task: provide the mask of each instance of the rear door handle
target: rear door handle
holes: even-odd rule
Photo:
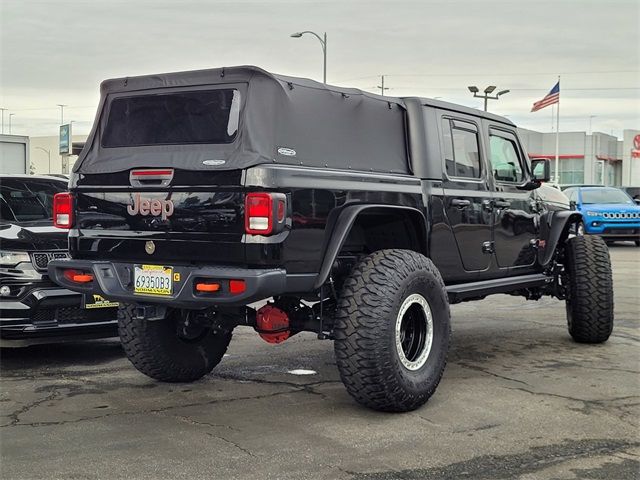
[[[494,206],[498,208],[507,208],[511,206],[511,204],[509,201],[501,200],[495,200],[494,202]]]
[[[451,205],[460,209],[465,208],[471,205],[471,201],[467,199],[462,199],[456,198],[451,200]]]

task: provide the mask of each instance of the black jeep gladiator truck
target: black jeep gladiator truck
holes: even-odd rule
[[[435,391],[445,366],[450,334],[450,304],[505,293],[536,300],[547,294],[566,301],[569,334],[580,343],[606,342],[613,328],[612,277],[608,249],[600,238],[573,235],[581,214],[548,202],[535,192],[549,176],[549,161],[528,159],[513,123],[502,117],[445,102],[421,98],[391,98],[270,73],[255,67],[235,67],[107,80],[101,84],[101,99],[93,129],[70,177],[70,193],[57,195],[54,208],[57,225],[68,228],[71,259],[49,262],[49,274],[61,285],[80,292],[95,293],[120,303],[119,331],[126,354],[137,369],[154,379],[171,382],[193,381],[209,373],[221,360],[236,326],[252,326],[266,342],[279,343],[301,331],[315,332],[319,338],[334,340],[337,365],[348,392],[363,405],[383,411],[408,411],[423,405]]]

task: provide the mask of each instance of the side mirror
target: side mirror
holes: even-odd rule
[[[549,159],[543,158],[535,158],[531,160],[531,164],[533,175],[533,179],[542,182],[550,182],[550,163]]]
[[[640,205],[640,198],[634,198],[634,203],[635,201],[636,205]]]
[[[533,174],[531,179],[523,185],[517,187],[518,189],[523,190],[533,190],[539,188],[543,182],[548,182],[550,179],[550,163],[548,159],[536,158],[538,159],[532,159],[531,163],[532,169]]]
[[[572,211],[577,209],[577,205],[574,199],[569,202],[570,207],[570,211],[571,209]]]

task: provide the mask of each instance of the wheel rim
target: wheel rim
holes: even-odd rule
[[[577,229],[577,235],[580,236],[584,236],[585,228],[584,230],[584,225],[581,223],[579,223]]]
[[[427,301],[421,294],[412,294],[405,299],[399,310],[395,327],[395,340],[397,353],[401,362],[406,369],[414,371],[420,369],[427,361],[433,342],[433,321],[431,311]]]

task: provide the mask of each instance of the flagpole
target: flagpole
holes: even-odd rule
[[[556,109],[556,134],[555,157],[555,173],[554,175],[555,179],[555,183],[559,185],[560,183],[559,174],[558,169],[559,171],[559,123],[560,101],[560,92],[558,92],[558,101]],[[558,86],[560,86],[560,76],[558,76]]]

